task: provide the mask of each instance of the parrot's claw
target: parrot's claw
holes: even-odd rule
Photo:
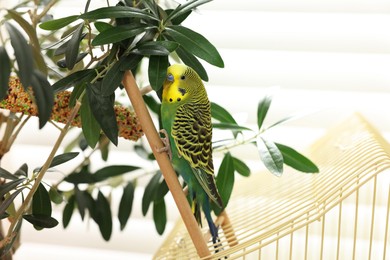
[[[167,153],[170,160],[172,160],[172,150],[171,150],[169,137],[167,131],[165,129],[161,129],[159,132],[163,134],[164,138],[163,136],[161,139],[164,145],[165,146],[161,148],[157,148],[157,152],[162,153],[162,152],[166,152]]]

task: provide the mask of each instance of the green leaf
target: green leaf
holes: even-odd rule
[[[145,6],[148,9],[152,12],[153,16],[157,18],[158,20],[159,16],[159,9],[157,4],[156,1],[152,0],[143,0],[142,2]]]
[[[0,198],[3,198],[5,195],[6,194],[17,187],[20,184],[24,181],[25,181],[25,178],[21,179],[19,179],[13,180],[4,184],[0,185]]]
[[[83,195],[85,202],[86,208],[87,208],[92,219],[96,222],[97,220],[97,211],[96,206],[97,206],[94,199],[91,194],[88,190],[84,190],[86,191],[83,191]]]
[[[52,112],[52,108],[54,104],[54,95],[53,90],[45,75],[43,75],[39,70],[34,70],[32,75],[31,84],[34,94],[36,104],[38,108],[39,128],[42,128],[50,118]]]
[[[96,36],[92,42],[92,45],[96,46],[101,45],[119,42],[126,39],[130,38],[144,32],[147,28],[147,26],[143,24],[138,24],[134,23],[136,24],[129,24],[118,26],[105,30]]]
[[[243,130],[252,131],[251,129],[246,127],[237,125],[238,124],[226,123],[214,123],[212,124],[213,128],[224,129],[231,130],[235,130],[239,131]]]
[[[5,198],[5,200],[0,203],[0,215],[3,215],[12,203],[19,193],[21,193],[24,188],[21,188],[17,190],[9,196]]]
[[[278,143],[275,143],[275,144],[283,155],[283,159],[285,164],[299,171],[306,173],[318,173],[319,171],[318,167],[309,159],[292,148]]]
[[[181,26],[172,25],[166,27],[165,33],[166,33],[182,46],[186,50],[190,53],[206,61],[211,64],[221,68],[224,67],[224,63],[218,51],[205,37],[200,34],[185,27]]]
[[[156,100],[153,96],[149,95],[143,95],[143,97],[144,101],[151,111],[157,114],[159,114],[161,109],[161,103]]]
[[[222,123],[214,123],[213,126],[215,128],[232,130],[234,137],[237,137],[237,134],[243,130],[252,130],[250,129],[245,127],[239,126],[235,120],[232,116],[227,110],[215,103],[211,102],[211,116],[215,119],[221,122]]]
[[[164,232],[166,226],[167,220],[166,211],[166,207],[164,199],[156,201],[153,204],[153,217],[156,229],[159,235],[162,235]]]
[[[33,76],[31,65],[34,64],[33,54],[31,46],[27,42],[23,35],[13,25],[6,21],[5,26],[9,34],[12,46],[14,50],[14,54],[18,65],[18,75],[23,86],[26,90],[30,86]]]
[[[193,1],[189,1],[184,4],[179,5],[178,7],[171,12],[169,14],[167,18],[166,17],[166,21],[169,21],[176,18],[174,17],[177,17],[183,15],[201,5],[209,2],[213,0],[191,0]]]
[[[85,52],[77,54],[76,61],[75,59],[75,64],[76,64],[85,58],[88,54],[87,52]],[[65,57],[64,59],[59,60],[55,63],[61,68],[67,68],[67,65]]]
[[[22,164],[19,168],[14,174],[16,176],[18,176],[27,177],[28,173],[28,167],[26,163]]]
[[[110,206],[108,201],[101,191],[100,192],[99,190],[98,195],[96,202],[96,221],[99,227],[101,233],[104,239],[107,241],[110,239],[112,232],[112,219]]]
[[[165,196],[169,191],[169,189],[165,180],[164,178],[159,184],[156,192],[155,195],[154,201],[157,202],[155,201],[163,200]]]
[[[267,95],[259,102],[257,112],[257,121],[258,129],[260,130],[263,124],[265,118],[268,112],[269,108],[271,104],[272,99],[272,95]]]
[[[28,215],[23,215],[23,218],[27,221],[34,225],[34,227],[45,228],[53,228],[58,225],[59,222],[57,220],[50,216],[44,215],[30,214]]]
[[[79,152],[67,152],[69,153],[65,153],[55,156],[52,161],[49,167],[50,168],[51,168],[69,161],[78,156]]]
[[[18,177],[9,172],[3,168],[0,167],[0,178],[2,178],[12,180],[18,180]]]
[[[171,21],[173,25],[179,25],[187,19],[192,12],[193,11],[187,11],[187,12],[180,14],[182,15],[177,16],[173,19]]]
[[[82,104],[80,110],[80,114],[82,125],[82,131],[87,143],[91,148],[95,148],[96,145],[100,138],[101,130],[101,128],[98,122],[93,115],[90,106],[88,99],[89,98],[85,95],[83,98]]]
[[[158,171],[151,179],[145,188],[144,193],[142,200],[142,212],[144,216],[147,214],[150,204],[153,200],[157,191],[159,185],[159,181],[161,177],[161,173]]]
[[[8,9],[8,14],[13,20],[17,22],[22,29],[26,32],[29,37],[30,42],[32,46],[34,60],[37,67],[44,75],[47,75],[47,67],[41,53],[40,44],[37,35],[36,31],[31,24],[24,19],[19,13],[12,9]]]
[[[126,165],[111,165],[113,166],[109,166],[102,168],[95,172],[94,177],[97,182],[103,181],[109,178],[124,174],[138,169],[140,168],[136,166]]]
[[[124,188],[122,197],[120,201],[118,212],[118,217],[120,224],[120,229],[122,230],[124,229],[131,214],[133,202],[134,200],[134,190],[135,190],[133,182],[129,182]]]
[[[234,162],[230,153],[229,152],[225,154],[220,166],[217,177],[216,178],[216,182],[217,188],[222,199],[223,205],[225,207],[227,206],[233,189],[234,181]],[[215,205],[213,208],[214,211],[217,215],[224,210]]]
[[[148,73],[149,81],[153,89],[156,91],[161,88],[166,76],[167,69],[169,64],[168,60],[168,56],[152,56],[149,58],[149,62]]]
[[[237,124],[236,120],[233,117],[226,109],[219,105],[213,102],[211,102],[211,116],[215,119],[219,121],[224,123]]]
[[[51,216],[52,210],[51,202],[50,199],[48,191],[46,189],[42,183],[40,183],[36,192],[34,193],[32,201],[32,214],[35,215]]]
[[[0,100],[4,99],[6,95],[9,88],[9,79],[11,71],[11,64],[10,59],[7,53],[5,48],[2,46],[0,46],[0,69],[1,67],[0,74]]]
[[[84,23],[80,23],[77,28],[75,32],[73,34],[67,45],[65,55],[65,59],[66,65],[69,70],[73,69],[77,61],[77,59],[79,55],[79,48],[80,42],[82,39],[82,32],[84,28]]]
[[[108,160],[109,152],[110,149],[109,148],[110,143],[109,143],[108,139],[105,135],[101,135],[99,141],[99,148],[101,155],[101,157],[103,161],[107,161]]]
[[[59,80],[52,85],[53,91],[56,93],[63,91],[81,81],[92,75],[93,76],[95,75],[95,71],[92,69],[85,69],[87,70],[83,70],[77,71]]]
[[[173,52],[181,45],[173,41],[165,40],[157,40],[159,41],[155,41],[153,42],[164,47],[170,52]]]
[[[95,204],[94,200],[89,192],[85,190],[79,190],[76,185],[75,192],[75,196],[78,209],[82,220],[84,220],[85,212],[86,209],[88,209],[90,213],[91,216],[94,216],[96,208],[95,209]]]
[[[62,203],[64,199],[62,195],[56,188],[52,187],[51,187],[49,191],[49,196],[51,201],[56,204],[60,204]]]
[[[250,172],[251,174],[249,167],[241,160],[235,157],[232,157],[235,171],[236,171],[243,176],[247,177],[250,176]]]
[[[143,57],[142,55],[131,54],[123,58],[123,60],[121,63],[121,65],[120,70],[123,71],[128,70],[132,70],[137,67],[140,62],[141,61]]]
[[[96,82],[95,84],[91,84],[87,83],[87,94],[89,101],[90,106],[94,116],[99,123],[103,131],[113,144],[118,145],[118,127],[116,119],[116,116],[113,105],[114,105],[114,101],[115,95],[107,96],[102,95],[101,82]]]
[[[85,80],[84,81],[79,83],[75,85],[71,93],[69,100],[69,107],[73,108],[75,105],[80,96],[83,94],[86,89],[88,82],[89,81]]]
[[[102,32],[108,29],[112,28],[114,27],[110,24],[105,22],[98,21],[94,23],[95,28],[100,32]]]
[[[63,227],[65,228],[69,225],[71,218],[72,217],[75,205],[75,195],[72,195],[68,200],[68,201],[64,208],[63,213],[63,218],[62,216],[63,223]]]
[[[79,19],[79,15],[71,15],[73,16],[69,16],[53,20],[47,21],[43,23],[40,24],[39,27],[44,30],[57,30],[62,28]]]
[[[134,150],[138,156],[146,160],[151,160],[151,158],[149,157],[153,156],[153,158],[154,158],[153,154],[147,151],[146,150],[144,146],[142,145],[134,145]],[[156,159],[152,159],[154,160]]]
[[[196,57],[190,53],[180,46],[176,50],[176,52],[179,57],[185,64],[194,69],[201,78],[202,80],[207,81],[209,80],[206,70]]]
[[[100,19],[111,18],[109,19],[118,18],[133,18],[150,19],[158,21],[158,19],[148,12],[140,9],[126,6],[110,6],[112,7],[107,7],[99,8],[89,12],[85,13],[80,16],[81,19],[95,20]]]
[[[64,178],[64,181],[75,184],[86,183],[94,183],[96,182],[94,176],[90,173],[89,169],[89,165],[85,165],[79,170],[68,175]]]
[[[149,56],[147,55],[166,56],[170,54],[170,51],[162,44],[160,44],[160,41],[148,41],[150,42],[145,42],[136,46],[138,47],[131,52],[140,55]]]
[[[124,71],[120,70],[121,64],[125,60],[121,58],[120,60],[115,62],[113,66],[108,70],[104,77],[102,81],[102,95],[107,96],[108,96],[112,95],[117,88],[121,83],[123,77]]]
[[[261,159],[268,170],[272,173],[278,177],[282,175],[283,171],[283,163],[284,163],[282,154],[274,142],[265,139],[261,136],[258,136],[256,140],[257,142],[257,146],[260,156]]]
[[[31,24],[24,19],[21,15],[21,14],[17,12],[13,9],[8,9],[7,11],[9,16],[13,19],[12,20],[16,21],[19,25],[27,34],[33,46],[39,48],[40,44],[37,36],[36,31]]]

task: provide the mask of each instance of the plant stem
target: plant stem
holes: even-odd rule
[[[213,152],[219,152],[228,151],[235,147],[250,143],[254,141],[258,138],[259,135],[263,134],[264,131],[259,131],[253,136],[246,139],[241,140],[239,141],[233,142],[229,144],[218,147],[213,149]]]
[[[25,212],[26,208],[29,206],[34,194],[38,188],[45,174],[49,168],[52,161],[61,144],[69,129],[72,121],[77,114],[81,106],[81,102],[78,100],[76,103],[75,107],[74,107],[67,123],[61,131],[59,136],[52,149],[51,153],[42,167],[35,180],[34,184],[20,207],[17,211],[13,220],[8,230],[7,238],[13,236],[13,231],[15,227],[22,217]]]
[[[16,139],[19,133],[23,127],[27,122],[30,119],[31,115],[28,115],[26,119],[23,120],[23,121],[16,130],[14,134],[10,137],[10,141],[9,139],[8,143],[6,148],[8,152],[9,151],[12,145]],[[20,122],[23,116],[23,115],[18,119],[18,123]]]
[[[40,21],[48,12],[59,0],[52,0],[46,5],[40,14],[37,14],[37,8],[38,4],[37,2],[39,1],[35,1],[36,6],[34,12],[34,13],[31,18],[33,28],[36,28],[37,25]]]

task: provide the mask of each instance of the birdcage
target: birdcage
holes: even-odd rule
[[[219,229],[220,241],[219,245],[208,244],[212,259],[385,259],[389,259],[390,174],[389,145],[373,127],[361,115],[355,115],[343,123],[332,129],[322,138],[315,143],[308,152],[309,156],[320,168],[320,174],[303,174],[288,168],[280,179],[268,173],[258,173],[237,183],[227,209],[228,222],[224,221],[224,217],[217,218],[217,223],[223,226]],[[182,222],[178,221],[169,236],[155,255],[155,259],[199,259],[198,254]],[[215,253],[217,247],[219,252]]]

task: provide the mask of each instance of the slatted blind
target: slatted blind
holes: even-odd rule
[[[186,25],[197,30],[208,38],[220,50],[225,61],[225,69],[219,69],[207,65],[210,74],[209,91],[213,99],[238,112],[249,113],[249,122],[253,122],[256,116],[254,107],[270,86],[280,86],[280,91],[276,95],[275,102],[271,113],[275,120],[292,112],[316,110],[332,110],[322,114],[323,118],[319,120],[310,119],[306,122],[300,121],[301,126],[327,127],[340,112],[350,112],[359,110],[382,129],[389,130],[390,126],[384,111],[389,110],[390,68],[390,1],[354,1],[350,0],[332,1],[286,1],[270,1],[264,0],[250,1],[217,0],[201,7],[197,15],[191,16]]]

